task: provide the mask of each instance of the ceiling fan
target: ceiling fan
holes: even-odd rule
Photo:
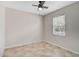
[[[38,10],[47,9],[49,8],[46,6],[44,6],[45,2],[46,1],[39,1],[39,4],[37,5],[33,5],[35,4],[31,5],[34,6],[38,7]]]

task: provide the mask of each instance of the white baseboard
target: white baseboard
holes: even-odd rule
[[[16,47],[26,45],[33,43],[37,43],[43,41],[41,40],[36,40],[38,41],[33,41],[20,44],[8,46],[4,49],[6,49]]]
[[[74,51],[70,49],[66,48],[56,44],[49,40],[44,40],[47,42],[51,44],[59,47],[66,50],[71,52],[75,54],[78,54],[79,56],[79,52]]]

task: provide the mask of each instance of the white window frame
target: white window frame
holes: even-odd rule
[[[53,35],[64,36],[66,35],[65,30],[65,15],[61,15],[57,16],[54,16],[53,19]]]

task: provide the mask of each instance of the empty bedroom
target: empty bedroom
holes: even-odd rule
[[[79,1],[0,1],[0,57],[79,57]]]

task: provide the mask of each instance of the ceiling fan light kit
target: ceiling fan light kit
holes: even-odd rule
[[[44,9],[42,8],[38,8],[38,11],[42,11]]]

